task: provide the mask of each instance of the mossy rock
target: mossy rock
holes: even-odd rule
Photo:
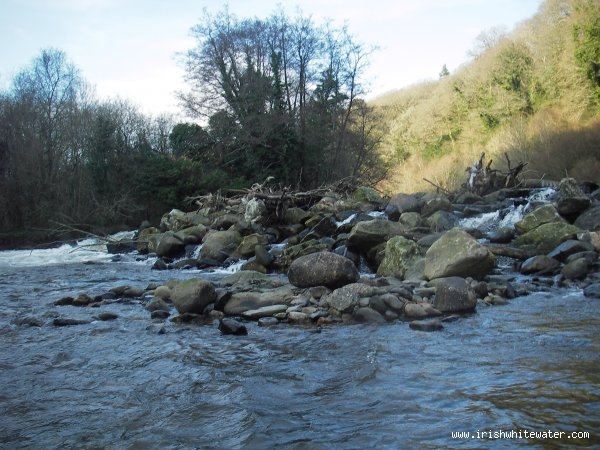
[[[520,234],[526,233],[546,223],[561,222],[565,222],[563,218],[559,214],[554,206],[550,204],[539,207],[529,214],[528,214],[520,221],[515,224],[515,230]]]
[[[356,189],[353,194],[353,199],[357,202],[364,202],[371,203],[376,205],[380,205],[384,203],[384,201],[378,191],[372,188],[364,186],[361,186]]]
[[[388,240],[385,249],[384,258],[377,271],[377,275],[382,276],[394,276],[398,278],[403,279],[407,270],[411,267],[419,256],[419,249],[417,244],[413,241],[400,236],[395,236]]]
[[[538,255],[542,254],[546,254],[550,252],[564,241],[576,235],[582,229],[564,222],[555,222],[553,223],[545,223],[533,229],[518,237],[513,241],[515,245],[531,251]]]

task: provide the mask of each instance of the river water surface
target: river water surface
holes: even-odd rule
[[[98,308],[54,307],[56,299],[84,292],[96,295],[122,283],[143,288],[149,283],[195,275],[186,271],[152,272],[148,263],[131,261],[110,262],[107,255],[99,254],[94,264],[83,264],[84,258],[69,256],[57,258],[55,253],[0,252],[0,448],[56,448],[159,449],[222,448],[356,449],[377,448],[513,448],[518,446],[538,448],[600,447],[600,302],[584,297],[579,290],[557,290],[514,299],[507,306],[479,307],[476,313],[445,325],[444,331],[431,333],[410,330],[406,321],[377,326],[359,325],[325,326],[320,333],[315,328],[282,325],[266,329],[249,323],[249,336],[222,336],[215,327],[153,322],[141,305],[116,303]],[[492,430],[590,432],[590,439],[477,439],[477,433]],[[52,326],[54,317],[89,318],[105,310],[120,315],[116,320],[61,328]],[[39,319],[44,326],[24,326],[14,323],[27,316]],[[472,438],[452,439],[452,432],[472,432]]]

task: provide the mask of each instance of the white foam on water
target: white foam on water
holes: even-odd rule
[[[493,211],[495,212],[484,213],[477,216],[461,219],[459,222],[459,226],[465,228],[475,228],[484,231],[489,231],[495,228],[499,222],[500,218],[500,211]]]
[[[349,217],[342,221],[336,221],[336,225],[338,228],[351,222],[357,215],[355,212],[353,215],[352,213]]]

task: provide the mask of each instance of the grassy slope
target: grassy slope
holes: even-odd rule
[[[371,103],[382,110],[389,130],[381,147],[382,154],[394,161],[392,170],[382,188],[389,192],[413,192],[432,188],[421,178],[426,177],[449,189],[458,188],[466,179],[465,168],[478,158],[481,152],[494,159],[494,168],[506,168],[505,152],[514,164],[520,161],[528,162],[526,178],[559,179],[565,175],[600,182],[600,78],[593,79],[585,60],[600,62],[600,2],[596,0],[546,0],[536,15],[453,74],[438,81],[412,86],[376,99]]]

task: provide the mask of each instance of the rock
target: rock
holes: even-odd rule
[[[433,243],[440,239],[443,235],[445,233],[433,233],[425,236],[418,240],[417,243],[418,246],[424,249],[427,249],[433,245]]]
[[[594,264],[598,259],[599,254],[595,251],[583,251],[585,252],[580,252],[570,255],[565,259],[564,264],[568,264],[577,259],[583,258],[587,260],[590,265]]]
[[[561,271],[561,274],[564,278],[572,280],[580,280],[586,277],[590,270],[590,264],[586,258],[579,258],[565,265]]]
[[[559,261],[551,257],[544,255],[538,255],[525,260],[522,264],[520,270],[521,274],[552,274],[558,269],[560,265]]]
[[[116,313],[108,312],[103,312],[94,317],[98,319],[96,320],[105,321],[109,321],[117,319],[119,317]]]
[[[377,190],[373,189],[374,188],[363,186],[359,186],[354,192],[352,196],[355,201],[359,202],[363,202],[370,203],[376,205],[380,205],[384,203],[383,199]]]
[[[588,209],[584,212],[575,220],[574,225],[582,229],[586,229],[590,231],[600,231],[600,205],[594,206]]]
[[[410,322],[409,327],[414,330],[430,332],[443,330],[443,324],[439,320],[435,319],[434,320],[422,321],[414,321]]]
[[[263,317],[258,319],[258,326],[263,327],[267,327],[277,325],[279,324],[279,320],[277,318],[273,317]]]
[[[271,253],[267,249],[264,245],[256,245],[254,249],[255,256],[256,258],[256,262],[267,269],[272,266],[275,259]]]
[[[375,310],[369,307],[357,308],[353,315],[355,320],[362,323],[382,323],[386,322],[385,317]]]
[[[451,229],[455,226],[459,219],[452,213],[448,211],[444,210],[438,210],[429,216],[426,220],[427,223],[432,232],[441,232],[446,231]]]
[[[178,231],[184,228],[194,225],[190,215],[185,213],[178,209],[174,209],[169,212],[163,215],[160,222],[160,229],[163,231],[171,230],[172,231]]]
[[[247,327],[240,322],[234,319],[230,318],[222,318],[219,322],[219,329],[223,335],[248,335]]]
[[[55,307],[56,306],[60,306],[73,305],[74,299],[73,297],[67,296],[66,296],[54,302]]]
[[[389,276],[394,276],[400,279],[404,279],[405,274],[408,269],[414,265],[415,259],[419,258],[419,249],[417,244],[413,241],[400,236],[396,236],[389,239],[386,244],[384,257],[377,271],[377,275],[384,277]]]
[[[288,305],[295,296],[290,285],[285,285],[280,287],[261,292],[237,292],[232,294],[222,310],[228,315],[239,315],[246,311],[259,309],[266,306],[279,305],[283,304]]]
[[[310,239],[310,240],[291,246],[286,247],[278,261],[275,263],[284,268],[289,267],[295,259],[307,255],[326,251],[330,248],[327,244],[321,243],[314,239]]]
[[[538,227],[519,236],[514,241],[515,245],[536,254],[547,254],[564,241],[575,236],[581,230],[577,227],[564,222],[553,222],[543,224]]]
[[[285,211],[284,218],[284,222],[289,225],[298,224],[303,224],[305,220],[306,220],[312,216],[312,214],[300,208],[294,207],[289,208]]]
[[[569,239],[571,240],[564,241],[549,253],[548,254],[549,257],[557,259],[559,261],[563,261],[571,255],[576,253],[590,251],[594,251],[593,245],[589,243],[577,240]]]
[[[404,225],[408,228],[416,228],[422,226],[423,220],[420,214],[416,212],[403,212],[399,218],[399,222]]]
[[[588,286],[584,289],[584,295],[588,297],[596,298],[600,299],[600,283],[595,283]]]
[[[259,285],[269,283],[272,279],[267,275],[259,272],[251,271],[239,271],[225,277],[221,279],[221,284],[224,286],[230,286],[248,288]]]
[[[246,271],[248,270],[267,274],[267,269],[256,261],[254,257],[252,259],[248,261],[242,265],[241,270]]]
[[[400,193],[391,197],[385,211],[390,220],[398,220],[401,214],[407,212],[420,212],[422,203],[417,195]]]
[[[351,312],[359,302],[360,298],[365,297],[371,297],[374,293],[374,289],[371,287],[362,283],[353,283],[334,290],[334,291],[326,296],[323,301],[332,308],[342,313],[347,312]]]
[[[405,226],[397,222],[379,219],[358,222],[352,229],[347,241],[348,246],[356,248],[362,252],[366,252],[376,246],[385,242],[390,238],[394,236],[401,235],[406,232]]]
[[[590,206],[590,200],[589,198],[578,185],[575,179],[571,178],[563,178],[560,183],[557,201],[557,211],[564,216],[570,216],[577,215]]]
[[[218,231],[207,234],[203,240],[203,245],[200,254],[200,258],[211,259],[222,263],[229,257],[230,257],[242,241],[241,235],[236,230],[227,230],[223,231]]]
[[[524,234],[535,229],[544,224],[559,222],[565,223],[564,219],[559,214],[553,205],[547,204],[536,209],[532,212],[528,214],[520,221],[515,224],[515,229],[518,234]]]
[[[440,210],[451,211],[452,209],[452,204],[445,195],[441,194],[427,194],[423,199],[423,205],[421,209],[421,214],[423,217],[427,217]]]
[[[92,322],[89,320],[82,319],[60,318],[55,318],[52,323],[53,325],[57,327],[70,326],[88,324]]]
[[[471,192],[467,191],[465,191],[456,197],[455,202],[455,203],[460,204],[466,204],[485,203],[484,199],[480,196]]]
[[[265,306],[257,309],[244,311],[241,315],[247,319],[253,320],[257,320],[260,318],[273,316],[278,313],[287,311],[288,305],[284,304],[276,305]]]
[[[151,299],[145,307],[146,310],[150,312],[157,311],[157,310],[170,311],[170,307],[161,297],[155,296],[155,297]]]
[[[320,252],[303,256],[293,261],[288,270],[288,276],[290,283],[298,287],[305,288],[319,286],[324,286],[333,289],[355,282],[359,279],[359,274],[357,269],[353,262],[349,259],[331,252]]]
[[[432,305],[428,303],[420,303],[408,302],[404,307],[404,315],[409,318],[422,318],[433,317],[442,315],[442,312],[437,309]]]
[[[268,239],[266,236],[259,234],[256,233],[245,236],[242,241],[237,248],[236,252],[243,258],[248,258],[255,255],[255,246],[263,246],[268,244]]]
[[[446,233],[427,250],[425,257],[425,263],[424,274],[429,279],[441,278],[454,276],[469,277],[480,279],[489,273],[495,266],[495,258],[491,252],[484,246],[479,243],[466,232],[457,228],[454,228]]]
[[[21,316],[23,317],[18,317],[13,320],[12,323],[18,326],[43,327],[44,322],[42,319],[32,316]]]
[[[259,221],[262,216],[266,214],[267,210],[265,203],[261,199],[252,198],[246,203],[244,215],[244,220],[248,222],[255,222]]]
[[[87,306],[93,303],[96,303],[94,299],[88,295],[84,293],[81,293],[73,300],[72,305],[75,306]]]
[[[310,231],[311,233],[315,233],[319,237],[330,236],[334,234],[337,229],[337,224],[335,220],[331,214],[319,214],[311,217],[305,221],[305,226],[310,230],[306,230],[305,233]]]
[[[489,233],[488,238],[491,243],[505,244],[511,242],[515,235],[514,229],[509,227],[501,227],[496,230]]]
[[[152,253],[156,253],[162,234],[157,228],[153,227],[149,227],[144,229],[139,232],[136,241],[136,248],[140,254]]]
[[[308,320],[309,320],[309,316],[305,313],[297,311],[291,311],[287,313],[287,319],[291,322],[304,322]]]
[[[166,270],[168,269],[168,265],[167,264],[163,259],[160,258],[155,261],[151,268],[153,270]]]
[[[207,227],[203,225],[193,225],[195,226],[188,227],[181,230],[174,234],[186,245],[192,244],[194,245],[200,243],[208,231]]]
[[[158,319],[162,320],[166,319],[170,316],[170,312],[169,311],[161,310],[156,310],[151,312],[151,319]]]
[[[180,314],[191,313],[198,314],[202,314],[206,306],[216,301],[217,297],[215,289],[211,283],[205,280],[199,279],[188,279],[190,280],[179,281],[171,290],[170,297],[175,307]]]
[[[475,292],[463,277],[449,277],[445,278],[438,278],[429,283],[435,286],[436,292],[433,304],[435,308],[443,313],[468,312],[474,311],[477,303],[477,296]]]

